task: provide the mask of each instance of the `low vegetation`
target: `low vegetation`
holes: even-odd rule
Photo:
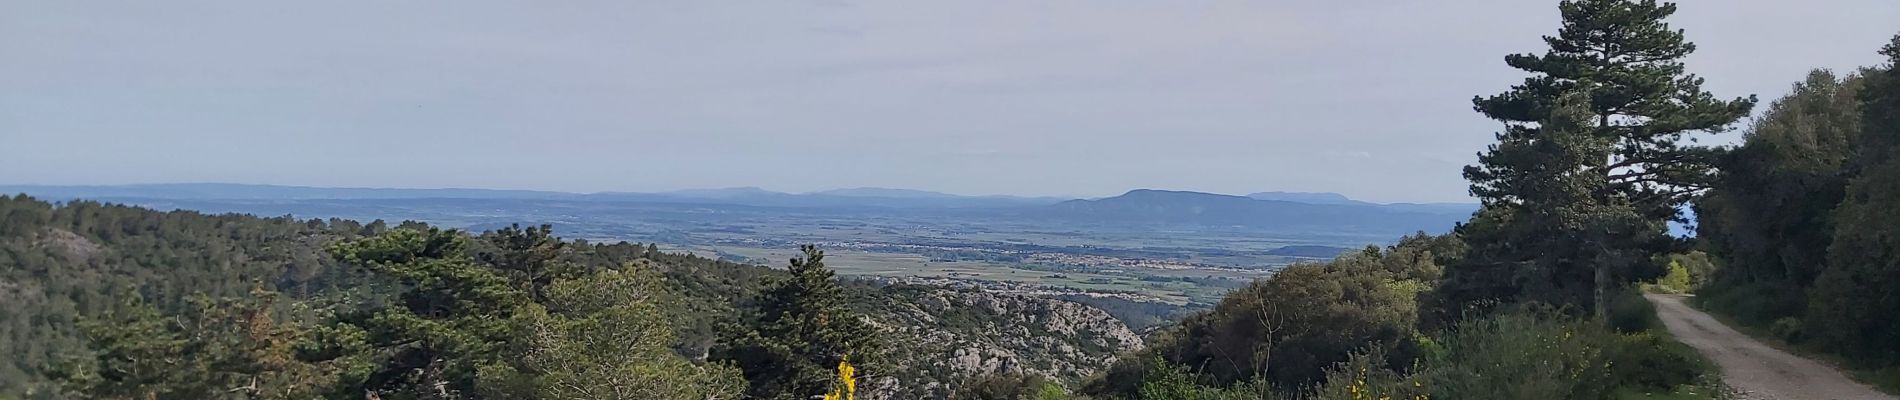
[[[1212,310],[1192,316],[1156,336],[1141,357],[1128,357],[1087,390],[1097,395],[1136,394],[1147,376],[1175,365],[1197,367],[1195,378],[1208,385],[1227,386],[1259,380],[1277,387],[1304,387],[1321,381],[1328,366],[1346,361],[1353,352],[1371,349],[1409,356],[1417,351],[1412,342],[1418,317],[1416,297],[1438,277],[1437,253],[1456,253],[1460,245],[1452,238],[1419,235],[1389,249],[1370,248],[1327,263],[1296,265],[1231,294]],[[1409,358],[1398,358],[1394,365],[1404,365]]]
[[[1624,393],[1673,393],[1679,388],[1692,387],[1710,369],[1693,350],[1651,333],[1619,334],[1596,323],[1532,310],[1518,310],[1488,318],[1465,321],[1429,342],[1437,345],[1404,374],[1381,369],[1379,352],[1360,354],[1331,371],[1325,385],[1315,390],[1316,399],[1408,399],[1431,398],[1460,399],[1594,399],[1615,398]]]

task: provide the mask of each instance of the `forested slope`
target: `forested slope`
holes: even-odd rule
[[[385,228],[379,223],[364,225],[349,221],[302,221],[286,218],[258,218],[246,216],[214,216],[182,211],[168,213],[89,202],[74,202],[57,207],[22,196],[0,198],[0,305],[0,352],[10,356],[0,366],[0,393],[18,393],[44,382],[33,377],[65,353],[84,348],[74,324],[81,315],[95,315],[116,303],[125,293],[138,293],[155,305],[168,310],[184,310],[187,296],[199,293],[214,297],[239,297],[259,286],[297,296],[309,296],[332,291],[351,279],[323,249],[332,240],[374,233]]]
[[[544,227],[512,228],[471,236],[408,222],[394,228],[384,223],[165,212],[89,202],[54,204],[17,196],[0,198],[0,293],[7,307],[0,309],[0,350],[11,355],[0,368],[0,398],[84,398],[159,394],[161,398],[208,392],[231,398],[283,398],[295,393],[359,399],[366,388],[386,398],[407,398],[392,382],[436,378],[383,374],[397,360],[337,352],[378,348],[376,337],[417,326],[387,323],[390,317],[427,324],[452,322],[469,307],[492,309],[478,318],[521,324],[483,342],[507,344],[518,337],[619,314],[577,314],[572,309],[605,295],[587,287],[624,288],[636,305],[627,315],[654,315],[667,349],[679,359],[668,368],[700,369],[740,364],[742,360],[708,361],[735,332],[756,329],[767,293],[792,278],[785,270],[724,262],[627,243],[561,242]],[[1062,300],[908,286],[894,287],[848,282],[838,286],[841,318],[862,318],[878,329],[870,335],[892,343],[925,344],[867,357],[866,363],[899,366],[866,383],[867,390],[895,398],[941,397],[962,381],[1000,373],[1028,374],[1055,379],[1079,379],[1141,343],[1131,331],[1099,309]],[[193,364],[214,378],[194,379],[168,375],[118,376],[101,367],[145,362]],[[447,315],[398,313],[431,289],[446,299],[476,296],[491,304],[450,306]],[[302,367],[259,367],[273,344]],[[274,343],[236,328],[261,323],[273,320]],[[368,342],[338,346],[336,341],[350,338],[335,327],[364,328]],[[238,389],[258,385],[258,377],[276,377],[277,396]],[[493,282],[489,290],[430,286],[460,279],[466,285]],[[501,304],[537,305],[544,315],[495,306]],[[624,342],[584,351],[628,351]],[[635,281],[649,275],[656,287],[644,289]],[[438,246],[459,249],[442,255],[425,251]],[[138,348],[143,356],[118,354]],[[455,328],[444,332],[486,332]]]

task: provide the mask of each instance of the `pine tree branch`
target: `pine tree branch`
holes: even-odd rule
[[[1651,177],[1657,176],[1657,172],[1644,170],[1644,171],[1627,173],[1607,176],[1607,178],[1613,184],[1621,184],[1643,182],[1656,182],[1657,180]],[[1626,180],[1633,178],[1640,178],[1642,179]]]

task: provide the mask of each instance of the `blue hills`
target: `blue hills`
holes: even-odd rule
[[[322,203],[326,209],[355,205],[376,206],[400,200],[406,207],[434,205],[445,207],[476,207],[486,203],[575,203],[601,205],[621,203],[655,206],[744,207],[767,209],[821,209],[831,213],[873,212],[943,215],[970,219],[1001,218],[1098,225],[1197,227],[1229,229],[1404,234],[1418,231],[1443,232],[1469,217],[1478,205],[1459,203],[1375,203],[1356,200],[1334,193],[1264,192],[1241,196],[1188,191],[1136,189],[1117,196],[1094,199],[1004,196],[969,196],[920,190],[864,187],[801,193],[786,193],[751,187],[682,190],[666,192],[616,192],[582,193],[524,190],[467,189],[341,188],[218,183],[183,183],[93,186],[0,185],[0,194],[22,193],[53,201],[85,199],[141,204],[163,201],[177,204],[198,205],[180,208],[218,208],[218,204],[246,204],[229,210],[257,212],[259,204],[283,204],[277,208],[260,208],[266,211],[302,214],[299,203]]]

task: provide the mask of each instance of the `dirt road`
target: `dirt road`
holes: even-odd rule
[[[1889,396],[1849,379],[1841,372],[1823,363],[1797,356],[1766,345],[1721,323],[1708,315],[1683,303],[1685,297],[1677,295],[1648,294],[1647,298],[1657,306],[1658,315],[1670,333],[1684,343],[1693,347],[1720,366],[1726,383],[1742,392],[1740,398],[1756,400],[1900,400],[1900,397]]]

